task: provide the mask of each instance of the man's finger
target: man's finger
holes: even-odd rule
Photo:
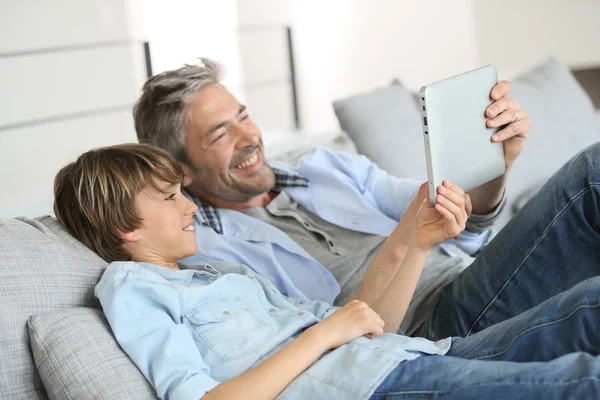
[[[444,180],[442,183],[443,186],[456,193],[460,195],[460,196],[464,195],[464,191],[461,188],[450,181],[448,180]]]
[[[504,80],[497,83],[492,90],[490,95],[493,100],[497,100],[508,95],[510,93],[512,86],[510,82],[506,80]]]
[[[504,141],[518,135],[524,135],[528,133],[530,126],[529,119],[520,119],[519,121],[512,123],[508,125],[503,129],[496,133],[492,137],[492,141],[497,142]]]
[[[440,185],[438,188],[438,193],[451,199],[454,203],[458,204],[462,204],[464,201],[464,192],[461,193],[462,189],[461,190],[458,186],[454,185],[453,189],[449,188],[444,185]]]
[[[518,121],[524,118],[524,110],[509,108],[494,118],[487,120],[487,126],[492,128],[510,124]]]
[[[514,104],[510,98],[502,98],[493,102],[486,110],[486,117],[493,118],[497,116],[506,110],[510,108]]]
[[[463,213],[462,205],[457,205],[447,198],[441,195],[437,195],[437,202],[439,203],[445,208],[452,213],[457,223],[458,222],[459,222]]]
[[[448,225],[452,227],[455,226],[459,226],[454,215],[447,209],[439,203],[438,202],[435,206],[436,210],[440,213]]]
[[[472,212],[472,205],[470,197],[466,192],[464,196],[465,198],[465,209],[467,213],[467,218],[470,217],[470,216]]]

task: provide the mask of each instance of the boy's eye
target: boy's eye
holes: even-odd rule
[[[164,199],[166,200],[173,200],[176,194],[174,193],[171,194]]]

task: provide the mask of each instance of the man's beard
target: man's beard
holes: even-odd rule
[[[261,155],[261,162],[264,162],[260,170],[255,172],[252,176],[247,179],[252,181],[231,180],[229,187],[225,185],[207,168],[200,168],[192,166],[195,175],[194,180],[195,184],[205,192],[224,200],[235,202],[245,202],[257,196],[271,191],[275,186],[275,176],[272,169],[264,160],[261,149],[257,148]],[[253,152],[256,148],[250,151],[244,151],[244,154],[236,157],[236,160],[231,163],[230,168],[238,163],[248,154]],[[260,176],[260,179],[256,179]]]

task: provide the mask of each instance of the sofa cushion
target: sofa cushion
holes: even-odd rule
[[[94,298],[93,289],[107,265],[102,259],[68,234],[54,218],[43,217],[33,220],[0,218],[0,324],[2,331],[0,338],[0,385],[2,397],[18,400],[25,399],[46,398],[44,388],[35,367],[29,346],[29,339],[26,323],[29,317],[36,314],[74,307],[99,307],[98,301]]]
[[[34,316],[29,321],[29,332],[34,360],[50,399],[83,399],[87,398],[110,399],[147,399],[156,398],[156,393],[140,371],[118,345],[101,310],[92,308],[72,308]]]
[[[398,84],[393,84],[388,87],[378,89],[368,93],[360,94],[344,99],[333,102],[333,107],[341,127],[355,143],[358,152],[365,155],[383,169],[395,176],[418,179],[423,181],[427,179],[421,123],[421,114],[413,96],[406,88]]]
[[[513,210],[524,204],[523,199],[531,197],[553,173],[580,150],[600,140],[600,129],[593,104],[590,98],[566,66],[553,57],[529,71],[518,76],[513,82],[511,96],[519,101],[521,108],[530,115],[532,126],[526,147],[513,166],[507,187],[507,193]]]
[[[528,112],[533,124],[527,146],[513,167],[507,188],[508,204],[507,211],[515,208],[513,202],[524,198],[523,194],[539,187],[565,162],[580,150],[600,139],[600,133],[594,109],[589,97],[575,79],[567,67],[554,58],[550,58],[531,70],[512,80],[513,87],[511,95],[521,103],[521,108]],[[393,86],[335,101],[333,107],[341,127],[355,142],[358,152],[366,156],[393,175],[426,181],[425,156],[418,99],[401,85]],[[510,211],[503,214],[497,225],[502,226],[511,216]]]

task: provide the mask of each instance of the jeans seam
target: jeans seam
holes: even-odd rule
[[[511,340],[509,344],[498,349],[493,350],[485,353],[479,353],[469,357],[469,359],[473,359],[482,360],[487,358],[491,358],[505,353],[514,343],[518,338],[534,330],[558,323],[562,322],[572,317],[576,313],[581,310],[587,308],[596,308],[600,307],[600,302],[593,303],[578,303],[578,305],[567,314],[560,318],[541,323],[537,325],[531,326],[519,333]]]
[[[583,377],[574,379],[567,381],[534,382],[510,382],[492,383],[488,382],[447,390],[437,390],[425,391],[421,390],[413,391],[389,392],[382,393],[375,392],[374,395],[383,396],[385,398],[388,396],[401,395],[405,395],[444,394],[449,394],[468,389],[474,389],[481,386],[496,386],[509,384],[519,386],[538,386],[567,385],[589,380],[599,382],[600,378],[592,376]]]
[[[551,228],[556,222],[574,202],[577,199],[590,190],[592,185],[598,184],[594,182],[589,182],[588,185],[579,192],[569,199],[567,203],[557,214],[548,225],[546,228],[524,257],[517,267],[492,299],[486,306],[471,325],[465,336],[471,335],[476,326],[488,310],[493,306],[495,302],[517,273],[531,254],[537,247],[542,240],[547,234]]]

